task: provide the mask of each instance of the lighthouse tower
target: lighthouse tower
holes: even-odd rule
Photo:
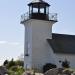
[[[29,8],[29,12],[25,14],[24,13],[21,17],[21,24],[23,24],[25,28],[25,37],[24,52],[24,68],[30,68],[28,69],[34,68],[42,70],[43,66],[48,63],[54,63],[55,61],[53,57],[53,52],[52,48],[48,45],[47,39],[50,38],[48,39],[52,39],[52,28],[53,24],[57,22],[57,14],[55,13],[49,13],[49,7],[50,5],[46,2],[42,0],[33,0],[32,2],[28,4]]]

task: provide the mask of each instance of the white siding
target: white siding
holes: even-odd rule
[[[59,61],[58,62],[61,60],[62,61],[64,61],[66,58],[70,63],[71,68],[75,68],[75,54],[56,54],[56,59],[57,57]],[[59,63],[60,65],[62,64],[60,63]]]
[[[28,66],[32,68],[32,67],[42,69],[43,65],[45,65],[47,63],[55,63],[55,61],[54,57],[55,59],[54,54],[52,48],[50,47],[46,39],[50,38],[51,40],[52,38],[52,26],[54,22],[49,21],[39,20],[38,20],[33,19],[29,20],[25,22],[25,26],[27,26],[28,30],[26,30],[25,34],[26,32],[25,37],[27,37],[25,40],[25,48],[27,45],[28,44],[30,47],[28,48],[29,56],[30,57],[25,57],[24,62],[25,60],[25,65],[28,64]],[[26,43],[27,40],[29,42],[27,43]],[[24,49],[26,50],[27,48]]]
[[[50,47],[46,39],[50,38],[51,40],[52,38],[52,25],[54,24],[49,21],[37,20],[32,20],[31,24],[32,26],[32,66],[33,66],[37,68],[38,68],[38,67],[42,69],[43,65],[45,65],[47,63],[54,63],[53,54],[52,48]]]

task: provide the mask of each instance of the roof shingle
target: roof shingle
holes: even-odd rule
[[[48,43],[50,44],[53,49],[55,53],[60,53],[71,54],[75,54],[75,35],[71,35],[61,34],[57,34],[53,33],[52,35],[52,39],[47,39]]]

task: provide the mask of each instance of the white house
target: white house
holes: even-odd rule
[[[75,64],[73,60],[75,60],[74,56],[75,57],[74,53],[75,55],[75,36],[68,35],[58,34],[53,33],[52,35],[52,28],[53,24],[57,22],[57,14],[55,13],[49,13],[49,7],[50,5],[46,2],[42,0],[35,0],[33,1],[32,2],[28,4],[29,8],[29,10],[28,14],[23,14],[21,17],[21,24],[24,24],[25,30],[25,38],[24,53],[24,67],[27,68],[31,69],[32,68],[37,68],[42,71],[43,66],[48,63],[52,63],[58,65],[56,66],[61,67],[61,65],[59,61],[63,61],[66,59],[64,58],[68,59],[68,62],[69,60],[71,66],[74,67],[75,67]]]
[[[68,62],[69,60],[70,66],[71,68],[75,68],[75,35],[72,35],[60,34],[53,33],[52,35],[52,39],[47,39],[47,40],[52,48],[55,55],[58,60],[59,64],[61,60],[62,61],[65,61],[66,58]],[[60,65],[61,65],[61,64],[60,63]]]

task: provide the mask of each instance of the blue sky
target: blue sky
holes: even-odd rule
[[[0,65],[5,59],[9,59],[14,58],[16,59],[19,55],[23,53],[24,47],[23,48],[24,44],[24,26],[20,24],[20,18],[21,14],[22,14],[28,11],[28,9],[27,4],[32,1],[28,0],[0,0]],[[51,5],[50,8],[50,13],[58,13],[58,21],[55,25],[54,23],[52,30],[53,28],[52,32],[56,33],[67,34],[75,35],[75,7],[74,9],[75,5],[75,0],[44,0],[46,1]]]

